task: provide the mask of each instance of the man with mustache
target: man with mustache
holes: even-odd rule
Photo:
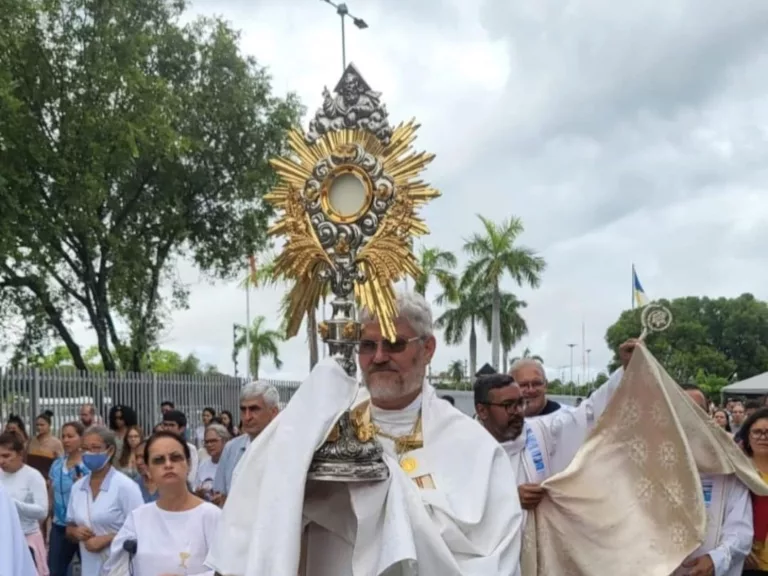
[[[363,310],[360,317],[362,332],[356,351],[364,388],[332,359],[319,363],[274,423],[256,438],[240,462],[207,563],[223,576],[343,576],[362,575],[518,576],[523,515],[514,485],[508,481],[513,472],[505,451],[472,420],[438,397],[434,388],[424,380],[436,347],[431,308],[422,295],[411,292],[397,295],[394,341],[386,339],[378,321]],[[330,437],[341,412],[351,405],[354,415],[368,412],[390,474],[387,480],[372,482],[321,482],[306,478],[315,449]]]
[[[496,374],[478,377],[474,387],[474,395],[478,419],[486,429],[502,446],[509,456],[516,476],[520,501],[523,510],[534,510],[545,493],[540,485],[545,479],[565,469],[606,407],[621,380],[623,370],[628,364],[637,341],[630,340],[621,345],[619,352],[622,367],[611,375],[608,381],[577,407],[571,410],[559,410],[550,414],[525,419],[526,399],[520,387],[510,375]]]

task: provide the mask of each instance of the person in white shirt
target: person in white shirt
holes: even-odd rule
[[[112,543],[110,558],[104,568],[106,574],[130,573],[134,576],[183,575],[213,576],[214,572],[204,565],[210,543],[213,540],[221,511],[218,507],[203,500],[190,492],[186,480],[191,454],[190,446],[174,432],[161,431],[150,437],[145,446],[145,457],[149,474],[158,487],[159,499],[134,510],[128,517]],[[128,542],[136,546],[132,552],[126,550]]]
[[[102,576],[102,567],[109,555],[109,546],[130,513],[144,503],[139,486],[127,476],[116,470],[111,463],[117,448],[117,440],[114,431],[102,426],[93,426],[84,432],[82,440],[82,462],[92,473],[73,484],[67,509],[67,537],[79,542],[82,576]]]
[[[17,508],[1,484],[0,485],[0,574],[18,576],[37,576],[37,572],[31,552],[23,532]]]
[[[222,424],[210,424],[207,428],[204,437],[204,444],[206,449],[207,457],[200,461],[198,466],[197,475],[193,487],[196,494],[200,497],[209,501],[213,499],[213,494],[214,482],[222,453],[226,444],[231,438],[227,429]]]
[[[741,576],[745,560],[751,551],[753,539],[753,517],[751,496],[749,491],[736,475],[709,475],[701,474],[701,480],[708,520],[705,540],[699,548],[691,554],[673,576]],[[682,386],[691,400],[706,413],[708,408],[705,394],[695,384]]]
[[[174,409],[163,413],[161,426],[163,430],[175,433],[182,438],[185,438],[187,423],[186,415],[182,412]],[[194,485],[197,474],[198,462],[198,454],[195,445],[187,442],[191,456],[189,468],[189,474],[187,479],[190,485]]]
[[[515,474],[521,504],[524,510],[534,510],[545,493],[540,484],[551,476],[565,469],[569,464],[606,407],[621,380],[623,368],[613,373],[607,382],[597,389],[594,394],[575,408],[568,409],[562,408],[552,413],[531,418],[525,417],[526,395],[511,375],[497,374],[479,377],[475,385],[475,400],[478,419],[481,423],[502,446],[509,456]],[[631,340],[621,346],[620,355],[623,366],[627,365],[637,341]],[[526,365],[537,361],[526,358]],[[519,367],[511,372],[520,372]]]
[[[0,483],[15,504],[27,543],[32,553],[38,576],[48,576],[47,552],[39,524],[48,516],[48,497],[46,481],[40,472],[24,464],[24,445],[17,435],[7,432],[0,435]]]

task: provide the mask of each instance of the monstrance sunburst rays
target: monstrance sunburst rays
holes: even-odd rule
[[[335,265],[328,249],[323,247],[306,207],[306,202],[316,200],[317,190],[307,185],[314,175],[318,165],[330,158],[348,154],[351,147],[358,146],[380,162],[383,174],[392,180],[392,191],[381,187],[372,193],[380,199],[389,201],[388,210],[379,223],[376,232],[360,248],[354,258],[360,272],[354,287],[357,306],[368,308],[380,323],[384,337],[395,340],[394,320],[396,316],[394,284],[408,275],[416,279],[421,272],[418,262],[411,250],[411,239],[428,233],[428,228],[417,214],[418,207],[441,194],[418,176],[434,158],[433,154],[413,151],[413,145],[419,125],[413,120],[395,127],[388,143],[384,143],[371,132],[360,129],[342,129],[325,133],[310,144],[300,130],[292,130],[287,137],[292,155],[270,160],[279,177],[279,184],[265,197],[281,214],[269,233],[287,238],[282,252],[275,261],[274,274],[296,282],[290,293],[291,311],[287,331],[289,337],[296,335],[305,314],[315,311],[329,276],[323,271],[332,272]],[[344,249],[344,244],[330,248],[330,253]]]

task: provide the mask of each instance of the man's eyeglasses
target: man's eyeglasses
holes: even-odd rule
[[[370,340],[360,340],[357,344],[357,349],[359,354],[367,355],[374,354],[377,352],[379,345],[381,345],[382,351],[386,354],[395,354],[402,353],[407,347],[411,343],[415,341],[422,340],[422,337],[418,336],[409,339],[397,338],[394,342],[384,339],[380,341]]]
[[[751,438],[756,439],[768,439],[768,430],[756,429],[751,429],[749,434]]]
[[[541,380],[532,380],[534,381],[522,382],[517,382],[518,386],[522,389],[539,389],[545,386],[545,382]]]
[[[492,402],[486,402],[482,404],[489,406],[496,406],[505,409],[507,413],[513,413],[518,411],[522,411],[525,407],[527,403],[524,399],[522,399],[515,401],[510,401],[498,403]]]

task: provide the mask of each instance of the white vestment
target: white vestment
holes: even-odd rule
[[[746,486],[734,475],[702,475],[701,480],[705,507],[707,514],[707,533],[704,543],[689,557],[694,559],[709,553],[715,568],[715,576],[741,576],[744,562],[751,550],[753,541],[753,517],[750,493]],[[687,572],[681,567],[672,576],[683,576]]]
[[[306,477],[313,456],[345,409],[367,398],[367,393],[331,359],[319,363],[282,413],[253,442],[239,464],[207,564],[225,576],[296,576],[299,570],[303,528],[308,526],[305,563],[308,576],[512,576],[518,573],[522,515],[508,458],[499,445],[476,423],[436,396],[433,387],[425,385],[421,398],[423,447],[403,455],[418,465],[407,475],[386,448],[384,459],[390,471],[389,480],[372,483],[307,482]],[[429,475],[435,488],[419,488],[413,478]],[[386,415],[378,412],[381,422],[386,428]]]
[[[539,484],[553,475],[566,469],[612,398],[622,379],[623,369],[619,369],[613,373],[607,381],[577,407],[559,410],[550,414],[526,419],[521,435],[517,439],[501,444],[509,457],[516,475],[518,485],[529,483]]]
[[[32,555],[28,546],[15,505],[1,485],[0,487],[0,575],[17,576],[37,576],[37,571],[34,564]]]

